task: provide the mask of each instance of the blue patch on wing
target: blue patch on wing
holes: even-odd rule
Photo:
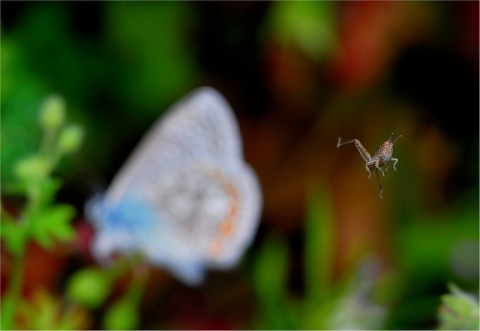
[[[86,204],[86,214],[96,228],[92,246],[92,253],[96,259],[102,262],[108,261],[110,255],[114,252],[120,252],[127,253],[140,252],[154,265],[163,266],[184,282],[193,285],[202,283],[205,272],[205,262],[202,254],[186,240],[182,240],[181,236],[171,224],[165,221],[160,214],[151,207],[147,202],[129,197],[122,198],[118,203],[113,204],[102,195],[93,198]]]
[[[146,203],[137,199],[133,199],[127,197],[114,204],[107,200],[104,194],[93,198],[87,205],[87,215],[94,224],[97,230],[103,231],[122,232],[126,231],[133,236],[138,236],[142,237],[144,233],[151,231],[156,226],[159,221],[152,208]]]

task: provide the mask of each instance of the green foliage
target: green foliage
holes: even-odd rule
[[[106,30],[112,47],[119,50],[114,55],[119,61],[118,65],[123,75],[122,79],[118,81],[118,89],[122,91],[122,95],[127,106],[127,111],[134,111],[138,114],[139,110],[145,112],[152,111],[156,117],[159,109],[166,109],[170,102],[178,97],[179,92],[189,87],[197,79],[198,65],[189,50],[187,33],[196,20],[191,4],[186,2],[119,2],[115,3],[107,3],[106,12]]]
[[[363,264],[358,272],[353,272],[337,285],[332,280],[333,232],[331,204],[327,191],[320,189],[311,189],[308,195],[305,234],[304,257],[305,261],[304,270],[305,292],[302,298],[294,298],[288,293],[287,282],[287,275],[289,256],[285,242],[280,239],[270,239],[262,247],[255,261],[253,279],[261,313],[255,322],[257,328],[268,329],[374,329],[381,328],[385,319],[386,309],[371,301],[370,296],[373,292],[372,276],[364,273],[363,269],[372,269],[371,263]]]
[[[332,293],[332,273],[331,271],[333,259],[333,240],[334,236],[333,229],[333,216],[331,212],[331,204],[326,192],[318,190],[311,189],[308,195],[307,207],[306,208],[307,215],[305,233],[305,282],[307,291],[307,305],[311,306],[315,306],[325,301]]]
[[[107,273],[100,269],[94,268],[88,268],[76,272],[69,280],[67,284],[66,295],[72,302],[76,302],[89,308],[98,308],[106,299],[113,285],[113,280]]]
[[[7,193],[22,194],[26,196],[26,204],[20,220],[16,221],[11,218],[6,218],[6,232],[1,235],[14,254],[18,255],[22,253],[22,248],[27,239],[33,239],[46,248],[50,248],[56,240],[65,241],[71,240],[75,234],[69,222],[74,214],[74,209],[67,205],[52,205],[56,193],[62,184],[58,179],[52,177],[52,173],[63,155],[74,151],[79,147],[83,137],[82,127],[75,126],[73,135],[69,133],[67,144],[62,141],[62,133],[57,140],[58,132],[72,131],[72,126],[67,126],[63,129],[65,118],[65,103],[59,96],[51,96],[46,99],[41,106],[39,119],[44,131],[44,137],[40,151],[17,161],[13,171],[17,180],[7,186]],[[16,188],[16,192],[8,192],[8,187]],[[18,231],[21,235],[12,234]]]
[[[480,326],[479,319],[480,321],[480,308],[478,299],[471,295],[463,291],[454,284],[449,284],[450,294],[442,295],[442,304],[438,312],[439,324],[438,330],[479,330]]]
[[[113,330],[129,330],[138,329],[140,325],[140,303],[144,290],[147,278],[147,274],[137,274],[135,278],[129,283],[127,289],[120,298],[119,298],[112,304],[108,308],[103,320],[103,325],[104,329]]]
[[[336,329],[340,330],[353,329],[384,329],[387,312],[386,306],[378,303],[374,294],[377,289],[378,279],[375,274],[376,264],[374,260],[366,260],[361,263],[357,269],[352,271],[347,277],[346,281],[337,286],[336,292],[337,296],[333,298],[332,306],[327,316],[327,325],[329,329]]]
[[[7,184],[3,194],[20,195],[25,197],[25,204],[17,219],[2,208],[1,237],[7,249],[14,257],[12,263],[10,275],[10,282],[4,300],[6,304],[2,306],[2,328],[10,329],[15,327],[14,321],[21,305],[28,311],[34,311],[40,309],[43,313],[40,318],[27,321],[28,327],[37,327],[54,328],[53,315],[57,314],[58,307],[54,307],[54,301],[42,294],[32,304],[31,308],[20,300],[22,285],[23,266],[25,258],[26,245],[31,239],[47,249],[51,249],[56,241],[68,241],[74,238],[74,230],[70,222],[75,213],[74,208],[70,205],[54,203],[55,195],[61,187],[61,181],[53,177],[52,173],[62,157],[67,153],[73,152],[80,146],[83,136],[81,127],[75,126],[75,134],[68,134],[67,143],[58,140],[58,132],[71,131],[65,124],[65,102],[59,96],[51,96],[44,101],[40,109],[39,121],[44,131],[43,141],[39,151],[16,161],[12,172],[15,176],[13,181]]]
[[[51,248],[56,240],[67,241],[74,238],[74,231],[70,224],[70,221],[75,213],[74,208],[68,205],[57,204],[57,205],[47,207],[38,212],[30,221],[31,223],[29,231],[30,236],[42,246],[47,249]]]
[[[139,317],[138,306],[134,302],[128,301],[129,297],[126,296],[110,305],[107,311],[103,322],[104,326],[104,329],[111,330],[133,330],[138,328],[139,322]]]
[[[267,241],[261,248],[255,260],[253,275],[255,289],[264,320],[259,322],[259,328],[280,329],[286,329],[293,326],[294,323],[290,320],[291,316],[285,312],[287,301],[287,295],[285,287],[287,281],[288,259],[289,261],[288,251],[284,241],[272,238]],[[281,314],[277,313],[280,311],[284,312]]]
[[[21,157],[33,153],[36,149],[36,122],[37,105],[47,93],[54,91],[69,100],[71,116],[82,122],[95,136],[90,136],[82,151],[95,161],[95,166],[102,171],[108,167],[114,148],[123,143],[122,139],[109,133],[118,125],[130,125],[126,136],[139,133],[186,90],[192,88],[200,79],[200,66],[196,57],[191,51],[191,35],[197,23],[195,4],[187,2],[137,2],[104,3],[93,6],[100,17],[93,13],[91,25],[82,26],[90,31],[87,37],[76,28],[78,8],[68,3],[38,2],[22,7],[20,16],[12,19],[16,24],[8,29],[2,29],[1,65],[2,85],[0,102],[1,108],[2,138],[0,142],[2,153],[2,179],[13,180],[13,163]],[[101,30],[95,30],[97,18],[102,22]],[[117,116],[115,121],[111,121],[112,116]],[[119,114],[129,114],[125,118]]]
[[[37,183],[41,180],[46,178],[51,168],[50,160],[40,155],[31,155],[33,156],[26,157],[18,161],[14,168],[14,173],[18,179],[25,183],[26,182],[37,182]]]
[[[7,250],[16,256],[21,255],[23,251],[27,237],[27,232],[25,227],[17,223],[14,219],[9,216],[5,216],[7,217],[2,217],[1,228],[0,234],[3,241]]]
[[[27,244],[31,239],[49,251],[57,241],[68,241],[74,238],[75,232],[70,222],[75,213],[75,209],[71,205],[55,203],[55,196],[62,184],[60,180],[51,175],[63,156],[77,151],[83,139],[83,127],[65,123],[65,103],[60,96],[50,96],[44,100],[40,108],[39,121],[44,133],[40,150],[16,161],[13,168],[14,181],[7,183],[5,194],[25,196],[25,204],[17,219],[2,208],[1,236],[6,248],[14,257],[11,268],[9,286],[5,295],[2,299],[1,316],[2,329],[26,328],[31,329],[72,329],[87,328],[90,322],[87,309],[98,309],[106,300],[110,294],[116,280],[131,267],[130,261],[124,261],[106,269],[89,268],[78,271],[67,280],[66,296],[70,302],[66,305],[62,300],[51,295],[44,290],[38,290],[31,300],[21,299],[22,279]],[[138,307],[144,286],[142,281],[134,281],[123,297],[106,310],[105,324],[107,328],[135,329],[139,324]]]
[[[268,33],[272,35],[274,39],[283,45],[297,47],[314,60],[322,60],[324,57],[332,54],[336,46],[337,42],[335,15],[336,5],[334,2],[322,1],[279,1],[271,4],[271,8],[268,15],[266,28]]]
[[[36,292],[31,301],[27,302],[23,302],[20,308],[20,315],[23,322],[22,328],[26,329],[45,330],[76,330],[88,328],[90,321],[87,312],[79,306],[75,305],[67,305],[57,298],[49,294],[47,291],[41,289]]]
[[[2,163],[1,172],[2,182],[14,180],[14,165],[19,159],[35,152],[38,147],[36,145],[38,140],[39,130],[35,124],[38,106],[44,96],[47,92],[47,88],[42,80],[28,69],[28,57],[26,53],[19,44],[18,40],[7,37],[2,32],[1,63],[1,69],[2,87],[0,91],[1,96],[0,101],[2,111],[0,112],[1,120],[1,139]]]
[[[432,215],[416,213],[410,216],[411,223],[403,224],[398,235],[401,261],[404,270],[409,271],[421,272],[425,281],[429,277],[435,277],[439,274],[448,274],[450,269],[449,260],[449,256],[456,245],[464,240],[472,240],[478,243],[479,233],[479,223],[473,220],[478,220],[478,204],[471,197],[467,195],[461,204],[445,212],[441,215]],[[470,262],[478,269],[478,259]],[[436,238],[436,240],[425,240],[425,238]]]

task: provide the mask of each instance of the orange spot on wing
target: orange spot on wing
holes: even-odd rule
[[[220,222],[219,226],[218,233],[213,239],[210,246],[210,251],[214,257],[218,257],[221,253],[223,249],[225,243],[228,239],[234,232],[235,228],[235,220],[238,214],[238,202],[239,200],[237,191],[232,183],[226,178],[221,175],[220,171],[217,171],[211,176],[216,180],[220,181],[225,189],[226,193],[229,197],[229,210],[224,219]]]

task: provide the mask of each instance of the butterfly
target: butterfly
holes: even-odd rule
[[[262,203],[261,188],[255,172],[244,160],[240,132],[232,109],[222,95],[212,87],[202,87],[195,90],[173,105],[149,130],[116,175],[106,192],[95,196],[86,203],[85,210],[87,217],[93,224],[95,233],[91,247],[92,255],[101,262],[108,260],[112,253],[126,253],[139,252],[153,265],[165,268],[183,282],[193,285],[203,283],[207,269],[229,269],[237,264],[254,237],[258,226]]]

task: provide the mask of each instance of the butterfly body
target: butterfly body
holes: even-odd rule
[[[239,130],[233,112],[228,104],[218,92],[210,88],[200,88],[177,103],[149,131],[121,169],[104,195],[92,199],[87,205],[86,209],[97,230],[93,248],[94,255],[101,259],[116,251],[141,251],[151,263],[168,269],[182,280],[191,284],[198,284],[203,280],[205,271],[209,268],[227,269],[235,265],[252,240],[256,231],[261,205],[260,185],[254,171],[244,162]]]

